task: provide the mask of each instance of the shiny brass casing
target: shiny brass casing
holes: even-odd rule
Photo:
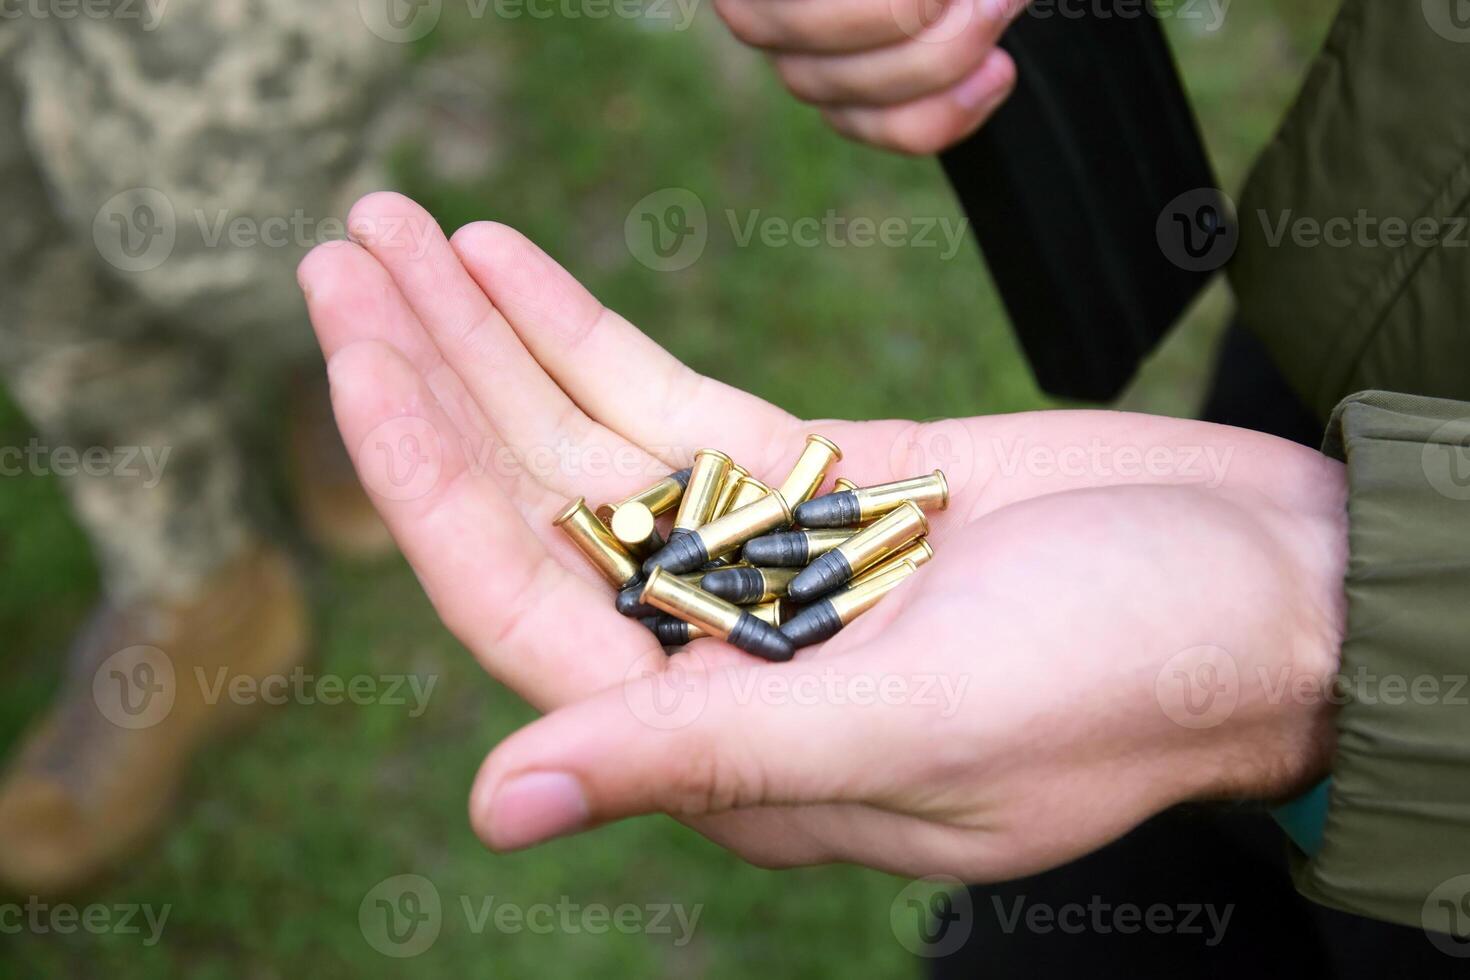
[[[713,449],[700,449],[696,453],[688,484],[682,495],[673,525],[674,530],[695,531],[710,520],[732,461],[725,454]]]
[[[785,597],[789,583],[802,569],[797,567],[763,567],[758,569],[761,575],[763,584],[763,595],[755,602],[764,604]]]
[[[640,574],[640,566],[609,530],[586,505],[585,498],[578,497],[553,521],[554,526],[560,527],[576,547],[584,553],[605,579],[618,588],[624,587]]]
[[[833,492],[851,491],[859,489],[858,485],[846,478],[839,477],[834,482]]]
[[[732,462],[729,467],[712,512],[711,520],[724,515],[732,509],[732,503],[735,497],[742,479],[749,475],[748,471],[737,463]]]
[[[823,482],[830,466],[843,458],[840,449],[825,437],[811,433],[806,439],[804,448],[790,473],[777,490],[792,508],[812,497]]]
[[[610,522],[613,515],[619,507],[630,504],[641,504],[649,509],[656,517],[672,509],[679,504],[684,492],[684,485],[672,476],[666,477],[644,490],[616,504],[605,504],[597,509],[596,516],[605,522]]]
[[[772,601],[744,607],[743,611],[773,626],[779,627],[784,618],[782,603],[780,599]],[[688,636],[690,640],[710,635],[701,628],[692,624],[688,628]]]
[[[920,538],[887,559],[854,577],[849,586],[855,586],[887,571],[905,561],[909,561],[916,567],[923,565],[933,558],[934,550],[926,538]]]
[[[609,527],[615,539],[636,559],[645,558],[663,546],[664,542],[656,527],[656,517],[651,509],[643,503],[635,501],[626,501],[618,505],[612,516]]]
[[[870,525],[863,528],[833,550],[845,558],[854,576],[883,561],[928,532],[927,520],[918,505],[903,499],[896,508]]]
[[[642,601],[702,630],[704,635],[711,635],[723,639],[735,628],[743,611],[738,607],[697,587],[658,567],[653,570],[645,584],[641,596]]]
[[[874,605],[890,591],[916,571],[916,567],[911,561],[906,560],[861,583],[855,582],[845,589],[831,595],[827,599],[843,624],[847,624]]]
[[[763,497],[771,492],[771,488],[758,479],[748,475],[743,476],[727,509],[726,513],[739,509]]]
[[[700,527],[697,532],[709,556],[716,557],[729,553],[750,539],[778,527],[792,523],[792,511],[782,494],[773,491],[743,507]]]
[[[852,538],[856,531],[851,528],[812,528],[801,531],[807,538],[807,546],[808,562],[834,549]]]
[[[926,510],[942,510],[946,508],[949,500],[949,489],[943,473],[937,469],[933,473],[925,476],[867,487],[857,488],[854,492],[859,504],[861,520],[868,521],[890,512],[907,500]]]

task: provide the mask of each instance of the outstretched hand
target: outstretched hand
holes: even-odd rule
[[[400,195],[372,194],[348,219],[353,241],[318,247],[299,272],[328,366],[338,423],[362,479],[443,620],[495,677],[548,713],[491,752],[471,794],[471,821],[488,846],[506,850],[640,813],[670,812],[757,863],[782,866],[844,859],[893,871],[994,879],[1040,870],[1096,848],[1171,803],[1206,796],[1281,796],[1322,774],[1332,745],[1327,701],[1290,695],[1328,682],[1337,665],[1346,546],[1343,478],[1338,464],[1290,442],[1223,426],[1109,412],[1046,412],[930,423],[805,421],[688,368],[595,299],[537,246],[506,226],[474,223],[447,239],[427,213]],[[688,462],[695,448],[719,447],[768,483],[780,481],[813,430],[842,447],[841,474],[867,485],[944,467],[952,489],[948,510],[930,515],[936,558],[845,631],[785,664],[767,664],[708,638],[669,658],[646,629],[612,610],[610,589],[551,524],[570,497],[616,501]]]

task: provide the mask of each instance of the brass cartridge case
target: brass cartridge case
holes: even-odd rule
[[[578,549],[582,551],[608,582],[619,588],[629,585],[639,576],[640,566],[608,529],[587,506],[584,498],[578,497],[552,523],[560,527]]]
[[[746,475],[741,480],[726,512],[737,510],[765,496],[771,492],[771,488],[755,477]]]
[[[780,627],[795,648],[799,648],[822,642],[839,632],[844,626],[877,603],[880,599],[916,570],[912,562],[905,560],[861,585],[856,584],[813,602],[782,623]]]
[[[649,509],[656,517],[671,510],[679,504],[692,471],[686,468],[663,478],[651,486],[616,504],[604,504],[597,509],[596,514],[604,523],[610,523],[613,515],[618,508],[630,504],[641,504]]]
[[[861,520],[868,521],[890,512],[906,501],[912,502],[924,510],[942,510],[946,508],[949,500],[949,490],[945,476],[941,470],[936,469],[933,473],[920,477],[868,487],[860,487],[854,490],[860,507]]]
[[[701,588],[739,605],[768,602],[784,597],[790,582],[800,570],[793,567],[775,567],[733,566],[708,572],[701,581]]]
[[[617,540],[635,559],[642,559],[663,547],[664,542],[656,527],[656,518],[651,509],[641,502],[624,502],[617,506],[610,523],[610,529]]]
[[[653,570],[644,586],[642,601],[702,630],[704,634],[717,637],[745,651],[772,661],[785,661],[792,657],[795,648],[778,628],[753,614],[675,577],[660,567]],[[659,631],[662,639],[666,632]]]
[[[729,467],[712,512],[711,521],[729,512],[742,480],[749,475],[748,471],[737,463],[732,462]]]
[[[644,585],[641,598],[644,603],[700,628],[706,633],[723,639],[734,629],[742,611],[733,604],[710,594],[700,588],[673,575],[660,568],[655,568]]]
[[[859,489],[858,485],[846,478],[837,478],[834,482],[833,492],[838,492],[855,490]]]
[[[779,627],[783,619],[782,603],[780,599],[746,607],[745,612],[772,626]],[[687,638],[685,642],[708,635],[699,626],[687,625],[686,634]]]
[[[840,449],[825,437],[815,434],[809,434],[804,448],[790,473],[777,490],[792,508],[810,499],[823,482],[830,466],[843,458]]]
[[[923,511],[911,501],[901,501],[898,506],[873,524],[860,530],[832,551],[844,558],[855,575],[884,560],[927,533],[928,525]]]
[[[911,562],[916,568],[926,563],[933,558],[934,550],[926,538],[920,538],[891,557],[855,576],[849,585],[854,588],[860,584],[887,571],[905,561]]]
[[[689,480],[680,500],[673,526],[674,532],[695,530],[710,520],[731,463],[730,457],[714,449],[701,449],[696,453]]]
[[[792,522],[792,511],[784,498],[779,492],[771,492],[747,505],[699,528],[698,535],[708,556],[712,557],[722,555],[734,550],[750,539]]]
[[[861,583],[854,582],[849,587],[831,595],[827,599],[843,624],[847,624],[874,605],[890,591],[916,571],[918,566],[908,560],[903,560]]]
[[[890,557],[927,532],[927,520],[917,505],[910,501],[903,501],[895,510],[860,530],[847,540],[803,569],[788,587],[790,597],[799,602],[808,602],[848,583],[856,575]]]

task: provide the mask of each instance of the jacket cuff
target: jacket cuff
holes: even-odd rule
[[[1321,845],[1315,856],[1296,855],[1294,875],[1299,890],[1309,898],[1343,910],[1416,927],[1462,932],[1461,903],[1470,909],[1470,403],[1371,391],[1346,397],[1332,412],[1323,451],[1347,462],[1350,555],[1346,580],[1348,611],[1339,680],[1338,742]]]

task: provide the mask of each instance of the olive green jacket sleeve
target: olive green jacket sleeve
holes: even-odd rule
[[[1313,857],[1298,859],[1294,874],[1300,890],[1310,898],[1344,910],[1409,925],[1464,932],[1470,923],[1456,919],[1470,895],[1470,447],[1470,403],[1372,391],[1349,396],[1333,412],[1324,449],[1346,462],[1349,485],[1350,560],[1346,582],[1348,617],[1342,656],[1338,742],[1321,845]]]
[[[1299,888],[1314,900],[1360,914],[1438,930],[1470,931],[1470,586],[1470,119],[1470,28],[1454,3],[1345,1],[1292,109],[1255,166],[1239,198],[1239,246],[1229,270],[1243,322],[1259,335],[1302,400],[1329,422],[1324,450],[1346,461],[1349,489],[1348,627],[1343,652],[1339,741],[1330,781],[1279,817],[1298,846],[1295,874]]]

